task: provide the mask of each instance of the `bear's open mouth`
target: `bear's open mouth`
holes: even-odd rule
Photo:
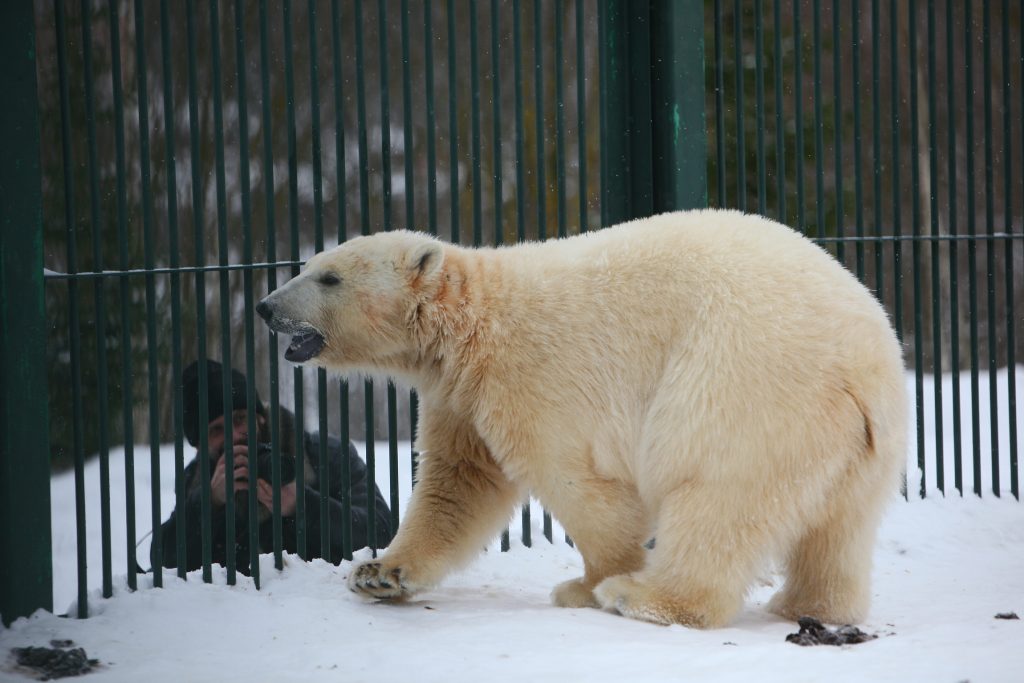
[[[309,330],[293,335],[290,343],[285,353],[285,359],[292,362],[301,363],[316,357],[325,346],[325,339],[317,330]]]

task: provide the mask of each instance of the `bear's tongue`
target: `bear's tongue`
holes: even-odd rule
[[[325,340],[318,332],[307,332],[299,334],[293,336],[290,344],[285,353],[285,358],[292,362],[301,363],[309,360],[317,355],[325,347]]]

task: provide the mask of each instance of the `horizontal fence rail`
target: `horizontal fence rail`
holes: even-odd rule
[[[241,371],[266,404],[272,454],[274,567],[282,568],[281,457],[286,409],[299,427],[362,442],[370,481],[382,480],[393,529],[400,518],[404,482],[415,468],[415,454],[399,447],[415,432],[416,396],[389,384],[345,381],[281,363],[278,340],[255,322],[254,302],[292,276],[313,253],[358,235],[402,228],[422,230],[465,245],[491,245],[577,234],[644,213],[705,205],[757,212],[794,226],[822,245],[866,284],[885,305],[905,346],[915,405],[916,470],[908,472],[908,495],[1019,495],[1017,377],[1021,350],[1024,241],[1024,38],[1020,3],[880,0],[645,1],[451,0],[190,0],[35,2],[42,189],[51,463],[55,470],[75,468],[77,615],[87,617],[90,587],[112,596],[115,574],[125,573],[133,590],[169,509],[186,503],[183,367],[208,357]],[[252,553],[239,567],[228,552],[228,583],[242,570],[260,585],[256,497],[237,503],[226,487],[225,535],[247,534]],[[196,465],[201,483],[203,581],[212,581],[211,469],[205,433],[200,429]],[[102,537],[97,561],[86,543],[86,466],[97,453]],[[297,469],[298,552],[326,545],[331,529],[306,539],[303,467]],[[557,529],[545,512],[523,508],[520,537],[529,546],[536,527],[551,542]],[[345,558],[352,555],[350,498],[341,521]],[[200,425],[208,415],[206,373],[200,363]],[[175,481],[173,500],[161,500],[161,472]],[[687,117],[682,141],[668,135],[676,115]],[[314,455],[326,476],[329,453],[323,439]],[[182,556],[187,542],[181,524],[173,544]],[[123,538],[110,535],[112,521],[124,518]],[[680,78],[677,69],[703,70],[704,78]],[[228,379],[220,389],[226,405],[233,391]],[[336,473],[346,491],[351,472]],[[247,434],[259,431],[251,410]]]

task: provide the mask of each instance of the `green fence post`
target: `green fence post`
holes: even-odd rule
[[[704,207],[707,203],[706,160],[706,129],[704,111],[703,3],[699,0],[650,0],[646,2],[612,0],[599,4],[599,31],[601,74],[601,119],[602,223],[607,226],[627,220],[673,210]]]
[[[651,80],[654,169],[654,211],[658,213],[677,210],[707,207],[707,136],[705,118],[704,35],[704,4],[702,0],[652,0],[651,5]]]
[[[40,608],[52,611],[52,558],[51,554],[47,377],[45,370],[45,327],[44,318],[39,117],[37,95],[33,1],[19,0],[0,4],[0,63],[4,64],[4,81],[8,105],[0,109],[0,148],[5,150],[0,166],[0,554],[18,560],[0,562],[0,614],[5,625]]]

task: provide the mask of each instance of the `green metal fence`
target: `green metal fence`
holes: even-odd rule
[[[185,499],[182,365],[210,356],[242,370],[268,399],[273,449],[280,452],[279,407],[290,406],[299,424],[364,441],[370,474],[387,472],[393,525],[400,515],[399,475],[416,465],[399,457],[398,443],[415,429],[416,397],[389,385],[353,384],[280,363],[276,339],[254,323],[253,300],[289,278],[314,251],[356,235],[409,226],[466,244],[494,244],[567,235],[657,212],[710,205],[757,211],[792,225],[819,241],[869,285],[891,313],[915,374],[917,472],[908,473],[912,494],[1019,494],[1016,371],[1022,336],[1020,312],[1024,165],[1024,3],[880,0],[477,1],[97,0],[19,2],[4,5],[2,29],[13,105],[0,118],[7,159],[0,165],[2,429],[0,546],[26,561],[4,564],[1,611],[5,622],[50,602],[49,469],[73,467],[76,475],[78,616],[87,616],[92,579],[110,597],[116,573],[136,589],[136,461],[148,453],[149,524],[159,535],[161,443],[172,444],[177,505]],[[94,455],[98,462],[102,540],[99,566],[86,566],[85,465]],[[123,448],[124,509],[111,504],[110,452]],[[125,518],[127,566],[114,566],[110,520]],[[282,567],[280,509],[275,510],[275,565]],[[212,579],[207,518],[202,579]],[[529,545],[534,523],[524,507],[520,536]],[[209,481],[210,460],[200,440],[202,481]],[[209,485],[202,487],[203,510],[210,507]],[[545,516],[542,531],[552,541],[552,521]],[[228,583],[237,580],[229,552]],[[260,563],[249,562],[258,586]]]

